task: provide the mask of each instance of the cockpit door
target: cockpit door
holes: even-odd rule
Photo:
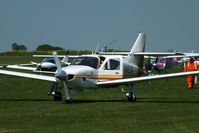
[[[107,59],[103,62],[98,70],[98,79],[101,80],[112,80],[119,79],[123,78],[122,63],[122,57],[113,57],[109,58],[105,58]]]

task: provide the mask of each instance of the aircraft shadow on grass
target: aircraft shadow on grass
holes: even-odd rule
[[[178,101],[175,99],[168,98],[164,97],[165,98],[157,97],[151,97],[147,98],[137,98],[137,103],[174,103],[178,104],[176,103],[183,104],[191,104],[189,103],[199,104],[199,100],[191,101],[184,101],[186,100],[180,101],[180,100]],[[117,102],[126,103],[130,103],[125,99],[121,99],[123,100],[73,100],[72,104],[94,103],[109,103],[107,102],[114,103],[119,103]],[[2,101],[15,102],[44,102],[55,101],[52,99],[0,99],[1,103]],[[64,103],[65,103],[65,101],[61,102]]]
[[[0,99],[0,101],[4,101],[15,102],[35,102],[33,101],[37,102],[48,101],[53,101],[55,100],[47,99]]]
[[[187,104],[194,103],[199,104],[199,100],[194,100],[196,101],[192,100],[194,101],[182,100],[179,99],[179,100],[168,98],[164,98],[153,97],[149,98],[138,98],[136,99],[141,99],[136,101],[136,102],[141,103],[176,103],[183,104],[181,103]]]
[[[0,99],[0,101],[16,102],[40,102],[51,101],[55,101],[52,99],[53,100],[49,99]],[[102,102],[100,103],[107,102],[128,102],[125,100],[73,100],[72,104],[73,103],[95,103],[100,102],[98,103]],[[64,100],[63,103],[65,102]]]

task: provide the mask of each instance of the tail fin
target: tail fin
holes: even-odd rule
[[[144,56],[140,56],[132,55],[136,52],[143,52],[145,51],[146,35],[145,33],[140,32],[137,39],[136,40],[130,52],[129,53],[129,54],[125,60],[129,63],[134,65],[137,66],[139,67],[137,68],[142,68],[143,66]]]
[[[145,33],[140,32],[137,39],[136,40],[129,54],[131,55],[136,52],[144,52],[145,49],[146,35]]]

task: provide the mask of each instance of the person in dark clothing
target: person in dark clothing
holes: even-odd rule
[[[144,66],[145,70],[146,70],[147,74],[151,75],[152,74],[153,64],[151,62],[150,57],[147,62]]]
[[[160,72],[159,68],[155,65],[154,65],[153,69],[159,72],[160,74]],[[158,56],[155,61],[155,64],[158,62],[159,58]]]

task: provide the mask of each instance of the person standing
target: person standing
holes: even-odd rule
[[[191,57],[190,56],[190,60],[186,65],[184,69],[184,72],[191,71],[195,71],[199,70],[199,68],[197,64],[198,63],[195,63],[193,58]],[[188,88],[193,88],[194,87],[194,83],[195,75],[189,75],[187,76]]]
[[[151,76],[152,74],[153,65],[150,58],[148,58],[147,62],[144,66],[145,71],[146,69],[147,74]]]

